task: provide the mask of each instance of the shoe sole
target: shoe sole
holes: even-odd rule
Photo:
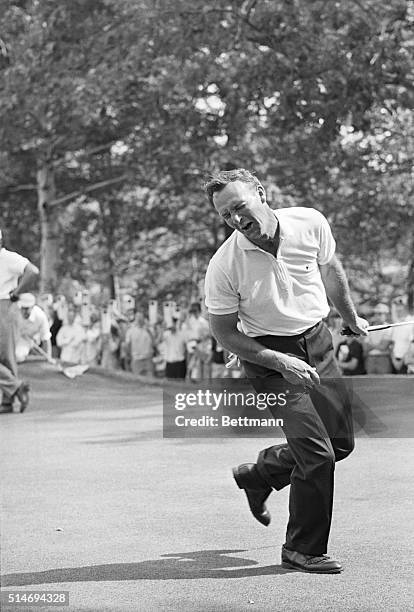
[[[261,524],[266,527],[270,524],[271,519],[270,518],[264,522],[255,514],[251,506],[244,486],[242,486],[239,480],[240,475],[238,471],[238,468],[232,468],[233,476],[238,488],[245,491],[247,497],[247,501],[251,512],[254,518]]]
[[[302,572],[304,573],[317,574],[338,574],[342,572],[342,569],[320,570],[308,570],[290,563],[285,561],[282,561],[281,566],[286,569],[289,569]]]

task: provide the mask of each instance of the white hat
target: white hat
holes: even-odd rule
[[[35,296],[31,293],[24,293],[19,296],[18,306],[22,308],[31,308],[35,305],[36,301],[36,300]]]

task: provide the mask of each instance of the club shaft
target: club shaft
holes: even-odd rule
[[[414,325],[414,321],[403,321],[405,322],[391,323],[387,323],[378,325],[368,326],[366,329],[367,332],[371,332],[376,331],[392,328],[404,325]],[[341,331],[341,335],[350,336],[357,336],[348,326]]]
[[[367,329],[368,333],[370,331],[374,331],[386,329],[405,325],[414,325],[414,321],[407,321],[403,322],[391,323],[377,325],[369,326]]]

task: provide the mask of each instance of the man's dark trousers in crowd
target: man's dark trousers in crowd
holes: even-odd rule
[[[290,550],[312,555],[326,554],[332,515],[335,463],[349,455],[354,448],[354,439],[350,397],[334,358],[331,335],[326,325],[322,321],[302,334],[294,336],[263,336],[254,338],[266,347],[300,358],[316,368],[322,382],[310,392],[302,388],[289,386],[286,406],[268,407],[275,418],[283,418],[283,429],[287,443],[266,448],[260,452],[256,466],[258,477],[264,485],[279,490],[290,484],[289,515],[285,547]],[[243,362],[246,373],[258,393],[279,393],[283,390],[285,381],[279,373],[249,362]]]

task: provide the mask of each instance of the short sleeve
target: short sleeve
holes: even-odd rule
[[[239,296],[232,286],[229,278],[221,268],[215,262],[211,261],[208,267],[205,280],[205,304],[210,314],[220,315],[231,314],[239,311]]]
[[[327,264],[332,258],[335,252],[336,247],[336,243],[334,238],[329,224],[326,218],[320,213],[318,213],[319,221],[319,251],[317,259],[319,264],[322,265]]]
[[[10,268],[12,272],[13,273],[17,276],[21,276],[23,274],[24,270],[29,262],[30,261],[26,258],[17,253],[13,252],[12,255],[13,255],[10,259]]]

